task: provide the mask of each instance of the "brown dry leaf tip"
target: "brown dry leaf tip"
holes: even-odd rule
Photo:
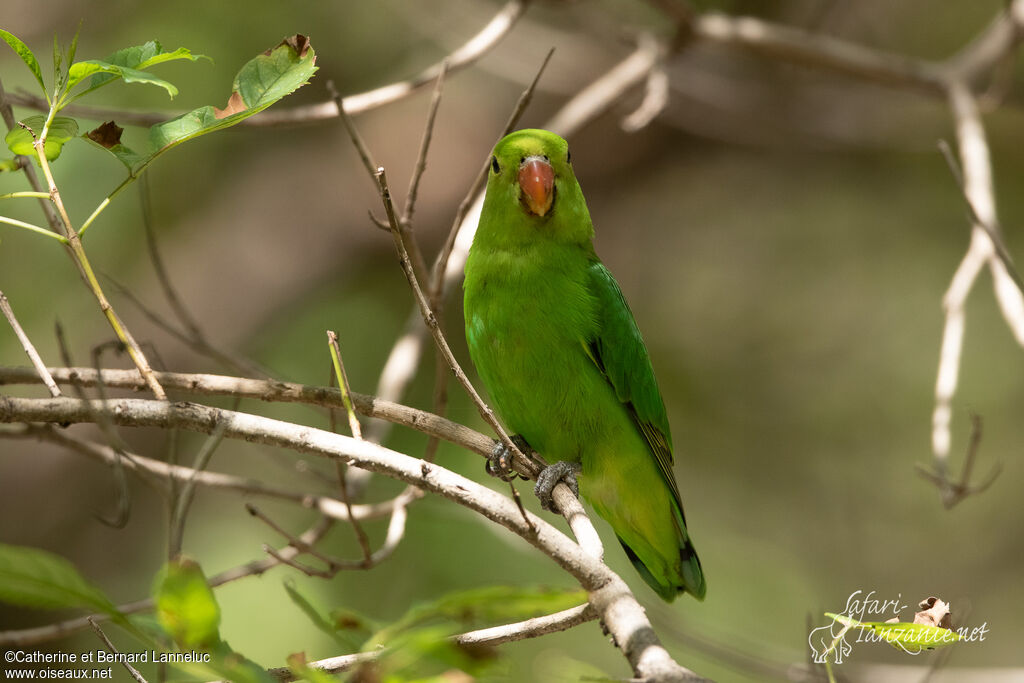
[[[305,57],[310,47],[310,41],[308,37],[302,34],[296,34],[285,38],[277,45],[265,51],[263,54],[269,56],[273,50],[282,45],[287,45],[293,49],[298,55],[300,59]]]
[[[225,108],[221,109],[214,107],[215,119],[221,119],[245,111],[247,107],[241,95],[235,90],[229,99]]]
[[[919,603],[921,610],[915,614],[914,623],[942,627],[940,628],[951,629],[951,616],[949,605],[940,599],[933,596],[924,600]]]
[[[124,129],[116,125],[114,121],[109,121],[102,124],[93,130],[87,133],[88,138],[105,148],[110,149],[121,143],[121,136]]]

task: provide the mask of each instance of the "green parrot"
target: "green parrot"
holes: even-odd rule
[[[704,575],[688,533],[673,469],[672,441],[666,412],[644,342],[616,281],[594,252],[592,221],[571,165],[567,142],[552,132],[527,128],[504,137],[494,148],[479,226],[465,266],[464,299],[466,333],[470,355],[500,417],[517,438],[553,463],[538,477],[537,492],[547,509],[554,484],[563,479],[579,492],[612,527],[639,575],[667,602],[686,591],[702,601],[707,590]]]

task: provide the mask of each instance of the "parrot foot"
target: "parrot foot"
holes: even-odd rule
[[[512,467],[512,453],[500,440],[495,446],[486,462],[486,472],[490,475],[505,481],[512,481],[518,476]],[[521,435],[517,434],[510,437],[513,443],[525,454],[532,452],[532,449]]]
[[[552,497],[552,493],[556,485],[563,482],[567,485],[575,496],[579,496],[577,477],[581,469],[580,463],[567,461],[558,461],[543,469],[538,476],[534,491],[540,501],[542,508],[557,513]]]

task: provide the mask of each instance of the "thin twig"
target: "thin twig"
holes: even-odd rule
[[[289,545],[324,562],[328,566],[328,570],[311,570],[306,573],[330,579],[345,564],[343,560],[338,560],[327,555],[318,550],[311,544],[307,544],[291,534],[251,503],[246,503],[245,508],[249,514],[257,518],[287,540]],[[293,560],[280,557],[273,548],[265,545],[263,550],[277,559],[303,571],[308,571],[305,565],[297,563]]]
[[[173,284],[161,254],[154,224],[148,174],[144,174],[138,179],[144,231],[149,259],[165,297],[178,320],[184,328],[184,332],[179,331],[147,308],[135,294],[109,277],[108,278],[122,293],[126,294],[149,319],[199,353],[222,363],[231,370],[240,374],[251,374],[266,378],[270,376],[268,372],[254,363],[217,348],[211,344],[197,321],[188,310]]]
[[[118,508],[117,515],[111,520],[100,517],[100,521],[114,528],[120,529],[126,525],[130,516],[131,508],[131,494],[128,484],[123,461],[127,458],[127,445],[121,438],[117,431],[115,426],[107,421],[104,431],[109,443],[118,455],[113,464],[112,469],[113,476],[118,492]],[[105,350],[114,349],[116,353],[122,351],[123,347],[119,341],[112,340],[106,343],[98,345],[92,349],[91,356],[94,371],[100,376],[102,355]],[[62,333],[58,327],[58,341],[61,347],[61,354],[66,363],[70,365],[70,357]],[[106,386],[100,381],[96,386],[97,393],[101,402],[105,404],[107,397]],[[84,391],[79,387],[78,394],[84,400],[85,396]]]
[[[130,513],[130,494],[124,474],[123,463],[126,445],[117,432],[116,427],[106,415],[104,410],[95,414],[95,422],[116,456],[112,464],[113,477],[118,491],[118,513],[112,521],[97,515],[100,521],[115,528],[124,527]],[[55,323],[55,336],[62,361],[68,366],[72,366],[70,351],[66,341],[62,325],[59,321]],[[102,381],[102,374],[99,369],[98,356],[94,354],[94,365],[92,369],[98,380],[95,385],[100,396],[100,405],[106,405],[105,385]],[[71,375],[70,380],[76,394],[83,403],[87,403],[88,397],[82,383],[78,381],[77,375]]]
[[[252,361],[220,349],[210,344],[205,338],[194,338],[190,333],[176,328],[161,316],[151,309],[128,288],[121,284],[108,274],[103,274],[106,280],[122,295],[128,298],[147,319],[189,348],[200,355],[211,359],[228,369],[239,374],[250,375],[267,379],[272,376],[266,369]]]
[[[446,59],[438,76],[432,96],[422,139],[413,173],[411,178],[400,222],[408,226],[412,220],[420,182],[426,169],[426,162],[431,142],[437,114],[443,89],[444,82],[448,69],[448,63]]]
[[[970,481],[975,461],[977,457],[982,436],[982,421],[980,416],[971,414],[972,425],[968,445],[960,476],[958,481],[951,481],[946,470],[940,470],[937,466],[929,467],[917,462],[915,467],[918,473],[938,488],[944,507],[950,509],[969,496],[982,493],[992,485],[1002,470],[1002,464],[996,461],[989,474],[980,484],[972,485]]]
[[[431,294],[430,303],[435,308],[443,292],[444,282],[443,278],[458,234],[465,221],[466,217],[485,187],[490,164],[489,149],[488,154],[469,190],[459,205],[447,237],[432,267],[429,288]],[[536,88],[556,49],[551,48],[546,54],[529,85],[520,96],[501,133],[497,139],[499,140],[512,132],[531,101]]]
[[[938,147],[956,183],[961,196],[965,203],[972,224],[980,226],[987,234],[991,241],[996,254],[1002,262],[1004,267],[1019,291],[1024,292],[1024,284],[1008,251],[1002,236],[1002,230],[998,223],[992,224],[980,218],[971,198],[967,195],[963,175],[952,150],[946,140],[940,139],[938,143]]]
[[[351,390],[338,343],[337,333],[328,329],[327,335],[333,366],[338,382],[343,404],[346,411],[352,436],[357,439],[362,439],[362,430],[354,409],[351,397]]]
[[[119,652],[103,631],[95,619],[91,617],[87,617],[87,621],[104,644],[107,650],[114,655],[119,655]],[[133,667],[126,660],[122,660],[123,664],[133,678],[139,683],[147,683],[146,679],[142,676],[140,672]]]
[[[329,82],[327,86],[333,97],[337,108],[337,112],[352,142],[356,149],[371,180],[373,181],[377,166],[365,141],[349,115],[344,108],[341,96],[334,87],[333,82]],[[411,245],[412,260],[413,266],[422,278],[426,270],[426,264],[416,241],[411,234],[408,224],[399,224],[404,236]],[[368,212],[371,219],[379,228],[387,225],[374,216],[372,212]]]
[[[483,419],[495,432],[502,443],[513,455],[515,459],[523,463],[530,462],[514,443],[499,422],[491,409],[486,404],[475,389],[452,352],[414,272],[393,205],[384,168],[380,166],[375,173],[379,191],[390,224],[394,244],[404,273],[408,281],[421,312],[422,317],[450,369],[471,399]]]
[[[224,436],[224,427],[218,424],[214,431],[204,442],[197,454],[192,469],[194,474],[186,480],[178,493],[171,521],[168,545],[168,557],[172,559],[181,554],[185,524],[194,495],[196,487],[196,475],[205,470],[209,462]],[[235,409],[239,403],[236,399]]]
[[[60,397],[61,393],[34,346],[18,322],[6,295],[0,290],[0,309],[11,326],[36,371],[53,397]]]

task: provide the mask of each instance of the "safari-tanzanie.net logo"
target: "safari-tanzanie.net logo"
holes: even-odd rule
[[[984,640],[989,631],[986,622],[976,627],[961,626],[954,628],[949,604],[936,597],[930,597],[920,602],[912,622],[900,621],[900,614],[910,606],[903,604],[901,593],[894,599],[882,599],[873,591],[856,590],[850,595],[842,612],[824,614],[831,620],[828,624],[813,629],[808,636],[808,643],[815,663],[827,665],[840,664],[852,653],[854,643],[886,643],[911,655],[956,643],[979,642]]]

